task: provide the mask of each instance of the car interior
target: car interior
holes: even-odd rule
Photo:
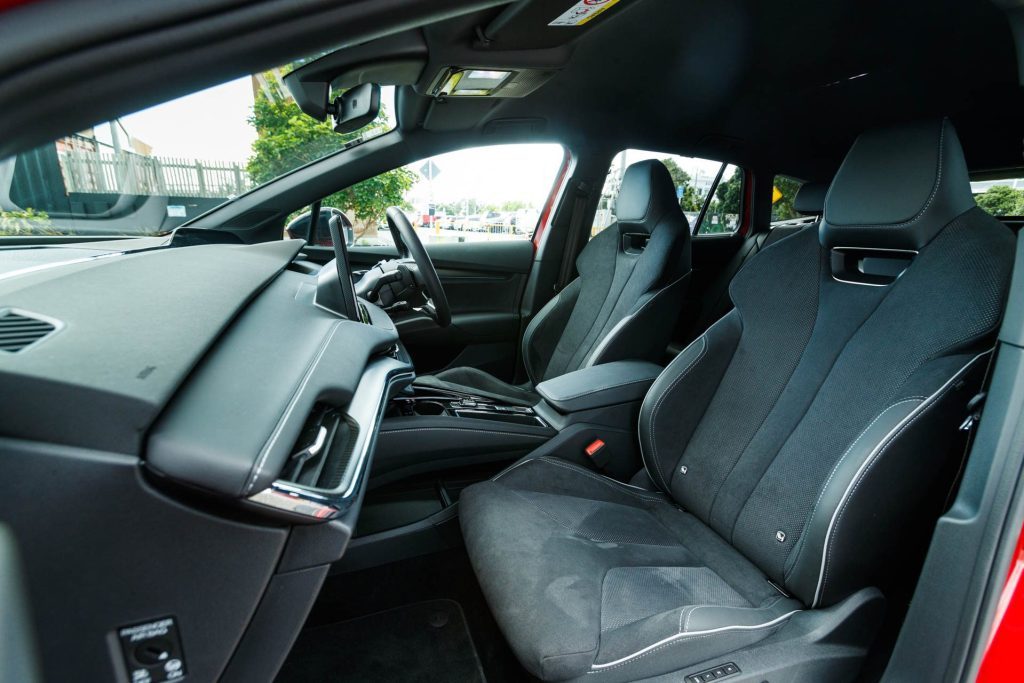
[[[7,482],[0,497],[0,681],[232,682],[469,681],[1008,681],[980,674],[1009,599],[1004,587],[1024,521],[1024,254],[1016,237],[1024,220],[1024,4],[1016,0],[841,0],[774,4],[727,0],[419,0],[142,3],[35,0],[0,7],[0,220],[0,460]],[[102,156],[97,125],[252,74],[254,157],[223,192],[199,161],[182,162],[207,194],[103,181],[103,160],[154,157],[140,144]],[[495,185],[499,165],[543,190],[534,206],[444,208],[441,183]],[[286,130],[331,141],[318,154],[257,177],[269,130],[260,102],[282,107]],[[403,177],[423,201],[385,199]],[[28,231],[44,209],[47,231]]]

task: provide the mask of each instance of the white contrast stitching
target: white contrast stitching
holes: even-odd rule
[[[605,664],[593,664],[588,674],[600,673],[626,665],[632,661],[653,653],[676,643],[691,640],[707,637],[729,631],[755,631],[773,627],[778,625],[801,610],[794,610],[771,621],[761,624],[749,626],[737,625],[687,633],[676,634],[632,654]]]
[[[818,497],[807,519],[812,519],[832,479],[845,459],[871,428],[890,410],[902,404],[917,401],[923,401],[927,397],[911,397],[892,404],[881,411],[862,431],[850,445],[836,463],[822,487]],[[808,534],[804,533],[800,536],[800,540],[794,551],[796,559],[798,558],[804,546]],[[787,580],[798,563],[795,560],[793,566],[786,573]]]
[[[924,206],[909,220],[899,223],[863,224],[847,224],[828,222],[838,228],[886,228],[884,229],[905,227],[911,225],[921,219],[937,195],[941,183],[943,172],[943,159],[944,137],[946,123],[944,119],[940,126],[940,137],[939,142],[937,175],[930,195]]]
[[[672,382],[669,386],[659,397],[655,403],[649,422],[649,438],[652,450],[652,459],[655,470],[661,479],[666,492],[670,491],[669,486],[657,460],[657,445],[654,433],[656,416],[665,399],[675,388],[678,384],[700,361],[706,354],[708,347],[706,333],[698,339],[703,344],[696,358],[691,361]],[[641,454],[643,454],[642,442],[641,444]]]
[[[604,352],[606,347],[610,345],[610,340],[624,329],[628,322],[639,315],[660,296],[668,291],[677,284],[690,276],[691,271],[688,272],[657,291],[645,302],[637,310],[627,314],[619,321],[599,343],[597,347],[583,366],[585,368],[599,365],[598,360]]]
[[[828,568],[832,545],[834,541],[833,531],[838,525],[849,501],[866,475],[884,452],[899,436],[904,431],[950,390],[961,376],[966,373],[975,362],[990,352],[985,352],[974,357],[922,403],[917,406],[881,440],[868,456],[844,493],[840,506],[834,511],[827,530],[823,549],[818,581],[811,607],[817,606],[827,580]]]

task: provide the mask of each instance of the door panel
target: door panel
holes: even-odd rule
[[[413,312],[396,314],[394,318],[404,344],[414,360],[418,373],[435,372],[449,366],[466,365],[479,368],[505,379],[512,379],[517,357],[520,300],[533,260],[533,243],[528,240],[509,240],[460,243],[434,243],[425,245],[442,281],[452,311],[453,325],[442,329],[426,316]],[[351,247],[350,260],[354,271],[366,270],[381,260],[396,257],[396,252],[390,247]],[[324,263],[333,257],[333,250],[321,247],[307,247],[304,251],[311,260]]]

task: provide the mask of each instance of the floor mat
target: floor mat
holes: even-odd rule
[[[337,623],[308,628],[302,632],[275,683],[339,683],[405,681],[425,683],[481,682],[485,680],[460,604],[451,600],[440,599],[416,603]]]

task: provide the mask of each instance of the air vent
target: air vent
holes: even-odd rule
[[[0,351],[15,353],[22,351],[49,335],[57,329],[56,324],[32,315],[10,309],[5,309],[0,312]]]

